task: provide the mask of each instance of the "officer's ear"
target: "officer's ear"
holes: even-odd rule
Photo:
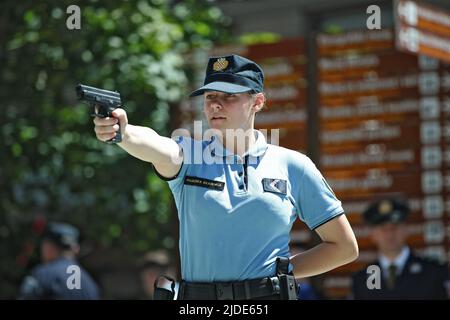
[[[257,94],[252,94],[252,108],[255,113],[260,111],[264,108],[266,100],[264,93],[255,93]]]

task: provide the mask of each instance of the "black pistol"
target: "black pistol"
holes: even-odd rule
[[[120,95],[117,91],[111,91],[85,85],[79,84],[76,87],[77,96],[80,101],[84,101],[88,103],[94,107],[94,113],[90,115],[94,117],[97,116],[103,118],[108,117],[112,117],[112,112],[117,108],[122,107],[122,103]],[[120,129],[120,122],[119,124],[119,129],[116,133],[115,137],[105,142],[112,144],[122,142],[122,137]],[[99,107],[96,111],[95,106]]]

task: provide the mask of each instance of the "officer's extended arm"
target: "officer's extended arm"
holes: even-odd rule
[[[169,138],[161,136],[156,132],[150,128],[132,125],[128,124],[126,112],[119,108],[113,111],[114,118],[94,118],[96,136],[100,140],[105,141],[109,140],[115,136],[115,132],[119,130],[118,122],[120,123],[120,127],[122,134],[122,142],[117,144],[123,149],[133,156],[144,161],[152,163],[160,174],[167,177],[171,177],[177,174],[182,164],[183,156],[181,149],[175,141]]]
[[[353,261],[358,257],[358,245],[355,236],[349,223],[345,215],[340,215],[319,227],[315,230],[321,238],[323,242],[311,249],[291,257],[291,262],[294,266],[294,275],[298,278],[308,277],[323,273]]]

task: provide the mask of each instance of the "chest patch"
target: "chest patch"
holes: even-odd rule
[[[198,186],[216,190],[223,191],[225,183],[220,181],[218,181],[202,178],[190,176],[186,176],[184,180],[184,184],[189,185]]]
[[[269,192],[281,194],[287,195],[287,180],[277,179],[263,178],[262,180],[263,188],[265,192]]]

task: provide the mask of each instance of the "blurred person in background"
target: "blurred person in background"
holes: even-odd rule
[[[298,300],[317,300],[320,298],[319,297],[316,293],[314,288],[308,279],[304,279],[300,280],[297,279],[297,283],[299,284],[298,289]]]
[[[376,244],[378,252],[378,260],[369,265],[379,266],[381,273],[380,284],[379,288],[369,288],[368,281],[372,274],[366,268],[352,275],[352,298],[357,299],[448,299],[449,271],[448,266],[440,264],[436,261],[415,255],[407,244],[408,232],[407,224],[405,222],[410,210],[406,203],[397,199],[384,199],[373,202],[363,213],[364,222],[370,226],[370,238]]]
[[[154,299],[155,281],[159,280],[158,281],[158,286],[170,290],[171,283],[168,279],[160,276],[167,274],[171,277],[175,276],[171,273],[174,273],[169,266],[169,257],[166,251],[161,249],[161,250],[152,251],[145,254],[142,260],[140,268],[140,276],[143,290],[145,294],[148,299]]]
[[[50,222],[46,228],[43,234],[40,246],[41,264],[36,267],[32,270],[30,275],[26,276],[21,285],[19,299],[47,300],[72,299],[76,300],[95,299],[99,299],[99,291],[96,284],[86,270],[81,267],[75,259],[80,250],[79,241],[79,231],[71,225],[63,223]]]

